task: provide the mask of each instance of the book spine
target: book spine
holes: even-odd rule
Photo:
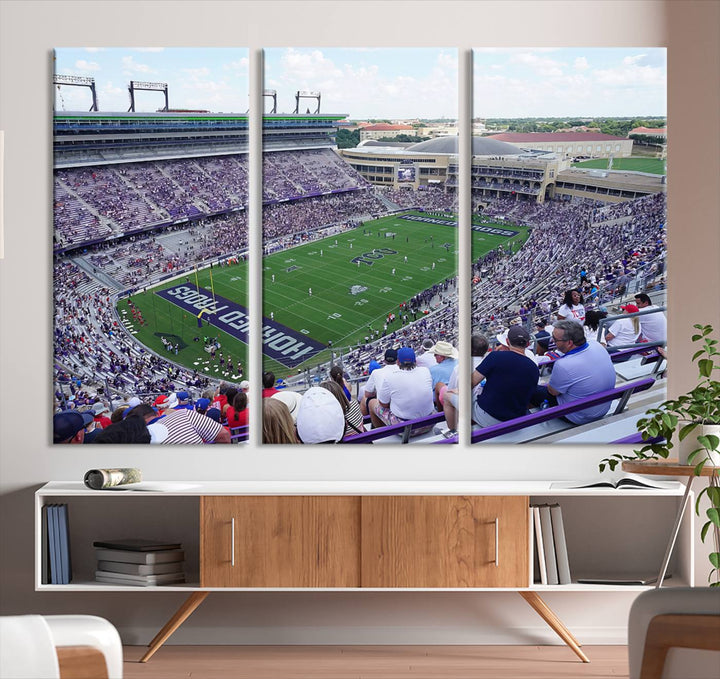
[[[559,585],[571,584],[571,577],[567,544],[561,508],[559,504],[555,504],[550,507],[553,534],[557,563]]]
[[[144,564],[148,565],[160,563],[169,563],[180,562],[184,560],[184,550],[179,550],[152,552],[138,552],[100,548],[96,548],[96,559],[101,560],[137,564]]]
[[[557,565],[553,536],[550,509],[550,505],[542,505],[540,508],[540,515],[542,526],[542,531],[547,572],[548,585],[555,585],[559,584]]]
[[[542,532],[542,525],[540,517],[540,506],[534,506],[533,511],[535,531],[535,535],[538,554],[539,571],[540,579],[540,584],[547,585],[548,581],[546,563],[544,549],[544,544]]]
[[[53,504],[48,507],[48,517],[51,537],[50,550],[51,560],[50,558],[51,576],[50,580],[51,584],[60,584],[60,565],[59,542],[59,531],[57,506]]]
[[[172,562],[157,564],[133,564],[103,560],[99,560],[97,568],[100,571],[117,574],[146,575],[153,575],[169,573],[183,573],[183,561]]]
[[[48,524],[48,506],[44,504],[41,508],[41,528],[42,532],[41,555],[41,580],[42,584],[50,584],[50,565],[49,544],[50,538]]]
[[[58,509],[59,537],[60,549],[61,575],[61,580],[60,584],[70,584],[70,564],[68,527],[67,518],[67,504],[59,504]]]

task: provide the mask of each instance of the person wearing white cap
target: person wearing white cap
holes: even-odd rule
[[[312,387],[304,393],[298,409],[297,422],[297,432],[300,439],[304,444],[325,443],[336,443],[342,440],[346,426],[344,414],[341,405],[332,393],[326,389],[319,387]]]
[[[98,402],[93,404],[92,408],[94,415],[94,420],[96,424],[96,428],[103,429],[108,427],[113,423],[108,415],[109,409],[105,403],[102,402]]]
[[[302,400],[302,394],[288,389],[285,389],[277,392],[270,397],[281,401],[286,405],[294,422],[297,422],[297,417],[300,404]]]

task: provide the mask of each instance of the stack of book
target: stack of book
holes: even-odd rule
[[[571,578],[568,552],[561,507],[557,503],[532,506],[535,541],[534,555],[535,561],[534,580],[540,584],[555,585],[571,584]]]
[[[183,568],[184,560],[184,552],[180,543],[171,543],[140,539],[123,539],[110,541],[94,541],[98,563],[95,577],[96,581],[112,584],[122,584],[138,586],[152,586],[181,583],[185,581]]]

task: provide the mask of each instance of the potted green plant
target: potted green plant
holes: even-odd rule
[[[714,378],[720,370],[718,340],[713,337],[713,326],[695,324],[694,328],[700,332],[692,336],[692,341],[701,345],[691,359],[698,364],[698,384],[690,391],[674,399],[670,399],[647,411],[646,416],[637,421],[637,428],[646,444],[631,455],[615,454],[601,461],[599,467],[601,472],[608,468],[612,470],[624,460],[668,459],[676,446],[689,452],[680,451],[679,463],[694,465],[694,473],[699,476],[706,465],[720,467],[720,381]],[[707,511],[707,521],[701,526],[701,538],[703,542],[711,528],[714,536],[714,549],[708,557],[713,567],[709,576],[710,586],[720,586],[720,491],[717,474],[712,474],[708,485],[698,493],[695,510],[699,514],[701,497],[707,496],[710,507]],[[691,445],[680,446],[686,439]],[[687,438],[695,433],[695,440]]]

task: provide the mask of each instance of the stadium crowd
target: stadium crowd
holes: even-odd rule
[[[59,436],[81,422],[68,411],[86,421],[89,409],[99,416],[62,439],[76,443],[82,429],[84,442],[136,435],[155,443],[228,442],[227,428],[247,425],[247,389],[221,384],[149,351],[133,340],[115,306],[118,291],[138,290],[169,275],[189,273],[199,263],[244,256],[248,241],[246,156],[192,158],[55,170],[55,244],[73,251],[57,256],[54,267],[55,324],[54,329],[56,404]],[[533,332],[543,332],[557,355],[584,345],[574,328],[556,324],[567,293],[576,290],[585,314],[602,308],[626,294],[630,281],[663,281],[665,255],[665,195],[656,195],[611,206],[594,203],[496,199],[483,209],[485,218],[531,227],[529,238],[522,248],[499,248],[478,258],[472,266],[472,326],[475,333],[498,339],[493,363],[517,360],[496,356],[505,351],[520,357],[534,342]],[[312,443],[340,440],[362,433],[363,429],[445,412],[451,433],[457,394],[458,317],[456,281],[453,277],[418,293],[357,345],[341,354],[342,368],[317,368],[315,383],[303,393],[282,388],[263,401],[263,440]],[[456,193],[445,185],[417,191],[373,188],[330,149],[265,153],[263,161],[263,237],[265,254],[355,227],[363,221],[409,206],[440,213],[455,209]],[[488,387],[483,400],[493,399],[499,367],[479,363],[477,372]],[[562,394],[560,378],[550,379],[540,402],[550,402]],[[103,437],[98,433],[109,418],[118,428]],[[104,412],[134,411],[133,417],[106,418]],[[365,378],[367,382],[353,398],[349,385]],[[534,371],[526,370],[525,383],[536,381]],[[634,323],[636,340],[642,333]]]

